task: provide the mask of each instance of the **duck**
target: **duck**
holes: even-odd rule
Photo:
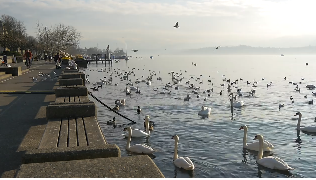
[[[199,110],[198,115],[203,116],[209,116],[211,112],[211,108],[206,107],[202,106],[200,112]]]
[[[139,105],[137,109],[137,114],[140,114],[141,113],[141,109]]]
[[[146,132],[138,129],[134,129],[132,135],[130,136],[134,137],[145,137],[150,136],[149,125],[149,115],[146,115],[145,118],[146,128]],[[127,137],[130,135],[127,133],[123,135],[125,135],[125,137]]]
[[[190,97],[188,93],[187,95],[188,96],[184,98],[184,101],[189,101]]]
[[[280,110],[283,106],[284,108],[284,104],[279,104],[279,108]]]
[[[118,111],[119,111],[119,105],[117,105],[111,110]]]
[[[126,95],[130,95],[131,93],[130,88],[129,90],[126,86]]]
[[[128,138],[127,142],[126,149],[127,150],[131,152],[142,154],[151,154],[155,152],[155,150],[149,146],[148,146],[144,144],[137,144],[130,146],[131,136],[132,138],[133,132],[133,131],[131,127],[126,127],[128,128],[123,128],[125,129],[123,130],[128,132]]]
[[[258,134],[257,134],[254,139],[255,140],[259,139],[259,149],[257,159],[257,163],[267,168],[276,170],[287,171],[295,169],[291,167],[285,162],[280,158],[272,156],[269,156],[262,158],[263,154],[263,148],[264,140],[262,135]]]
[[[302,127],[300,126],[301,122],[302,115],[301,112],[297,112],[294,116],[298,116],[297,115],[299,116],[297,126],[297,130],[300,130],[304,132],[316,133],[316,126],[307,126],[303,127],[305,126]]]
[[[178,147],[179,137],[176,135],[175,135],[173,136],[172,137],[173,140],[174,138],[175,142],[174,155],[173,162],[176,167],[181,168],[187,170],[194,170],[195,167],[193,163],[190,159],[189,157],[178,157]]]
[[[115,102],[116,105],[121,106],[125,106],[126,104],[125,105],[126,100],[125,99],[119,100],[117,99]]]
[[[308,100],[308,104],[313,104],[313,99],[309,101]]]
[[[249,143],[248,145],[247,141],[247,137],[248,127],[245,125],[242,126],[238,129],[241,130],[243,129],[244,131],[243,144],[243,148],[248,149],[254,151],[259,151],[259,144],[258,140],[257,142]],[[266,141],[264,141],[263,148],[265,152],[271,152],[274,147],[270,142]]]
[[[107,125],[115,125],[115,117],[113,117],[113,120],[111,120],[107,121]]]

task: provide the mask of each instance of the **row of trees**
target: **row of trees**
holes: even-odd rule
[[[48,27],[42,24],[38,23],[36,25],[36,37],[30,36],[26,33],[26,28],[23,22],[19,21],[13,17],[6,15],[2,15],[0,19],[0,46],[6,49],[7,47],[11,51],[18,51],[18,49],[23,50],[29,49],[38,54],[46,53],[49,54],[53,54],[59,52],[65,53],[69,49],[77,50],[79,42],[81,35],[75,28],[71,26],[67,26],[63,24],[58,24],[54,26]]]

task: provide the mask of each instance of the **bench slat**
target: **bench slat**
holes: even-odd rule
[[[79,96],[79,102],[89,102],[90,101],[88,97],[89,96]]]
[[[48,121],[45,131],[40,144],[39,148],[56,148],[57,146],[58,141],[59,133],[61,122],[60,120],[56,120],[54,121]]]
[[[68,147],[75,147],[77,146],[77,142],[76,127],[76,120],[74,119],[69,119],[69,140]]]
[[[55,103],[65,103],[65,97],[56,97]]]
[[[75,103],[79,100],[75,99],[78,98],[74,96],[70,96],[68,99],[70,103]]]
[[[90,146],[94,146],[106,144],[104,137],[100,128],[95,118],[95,116],[91,117],[87,117],[83,118],[87,134],[88,145]]]
[[[79,146],[87,146],[87,144],[85,132],[82,118],[78,118],[77,120],[76,118],[77,124],[77,140],[79,144]]]
[[[59,138],[58,147],[65,148],[63,147],[67,147],[68,135],[68,119],[63,119],[61,123],[62,124],[61,127],[60,134]]]

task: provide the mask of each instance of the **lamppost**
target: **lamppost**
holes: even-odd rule
[[[0,39],[4,40],[4,29],[2,19],[0,19],[0,31],[1,29],[0,35]],[[6,49],[2,50],[4,51]],[[6,47],[2,47],[4,48]]]

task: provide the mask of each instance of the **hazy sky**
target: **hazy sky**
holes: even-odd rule
[[[316,0],[0,0],[0,15],[6,14],[24,22],[30,35],[35,35],[36,21],[48,26],[60,23],[73,26],[83,35],[80,43],[80,47],[98,47],[103,49],[109,44],[111,48],[125,47],[125,41],[130,49],[171,49],[196,48],[218,46],[230,46],[241,45],[279,47],[291,47],[316,45],[316,24],[314,20],[316,16]],[[178,20],[180,29],[172,27]]]

